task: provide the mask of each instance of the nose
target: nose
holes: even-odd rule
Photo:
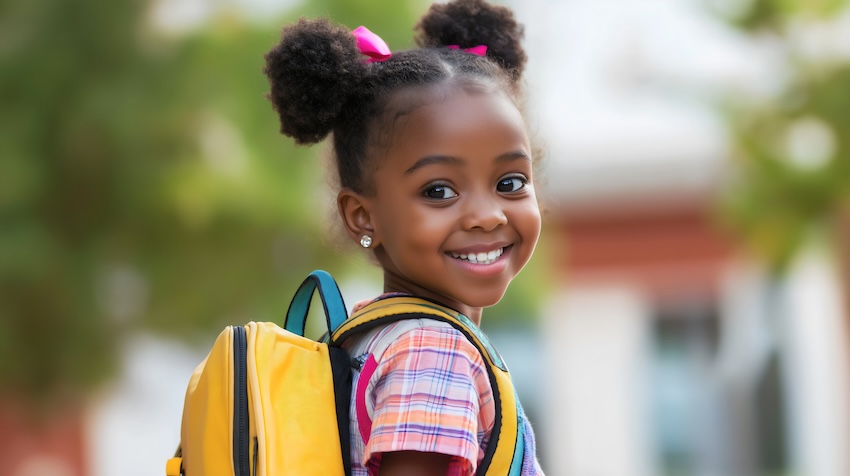
[[[472,230],[477,229],[485,231],[491,231],[499,226],[507,224],[507,217],[503,205],[497,196],[477,195],[467,199],[465,204],[462,225],[465,230]]]

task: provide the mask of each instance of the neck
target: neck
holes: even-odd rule
[[[405,279],[385,269],[384,272],[384,293],[397,292],[404,293],[433,300],[447,307],[454,309],[467,317],[478,326],[480,326],[483,308],[479,307],[472,307],[465,304],[429,290]]]

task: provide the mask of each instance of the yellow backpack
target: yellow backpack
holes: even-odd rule
[[[180,444],[175,457],[166,462],[166,476],[261,476],[304,475],[331,476],[351,474],[349,427],[349,410],[353,361],[341,344],[350,336],[401,319],[429,319],[448,323],[464,334],[480,351],[487,366],[496,406],[495,427],[476,475],[520,475],[524,449],[522,412],[506,367],[483,333],[465,316],[431,301],[407,296],[382,299],[362,309],[349,319],[337,285],[328,273],[320,270],[312,272],[298,289],[289,307],[283,329],[272,323],[252,322],[244,326],[229,326],[219,335],[206,359],[199,365],[191,377],[185,397]],[[306,319],[313,294],[318,288],[329,331],[327,342],[319,342],[303,337]]]

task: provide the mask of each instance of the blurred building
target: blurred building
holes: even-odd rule
[[[30,408],[18,401],[3,399],[0,403],[0,473],[15,476],[72,476],[89,474],[89,466],[87,456],[87,441],[85,437],[86,421],[79,405],[71,404],[42,415],[35,416],[26,410]]]
[[[771,474],[840,475],[848,473],[846,349],[838,291],[829,263],[815,253],[804,258],[782,282],[771,278],[720,231],[712,218],[712,202],[678,194],[665,197],[626,196],[610,202],[601,199],[556,212],[564,253],[559,259],[561,289],[548,305],[542,334],[547,340],[548,381],[545,449],[550,472],[560,475],[766,475]]]
[[[716,217],[717,197],[727,179],[729,154],[722,120],[709,106],[716,94],[768,95],[782,76],[781,68],[762,47],[748,42],[700,10],[699,2],[648,1],[631,4],[598,0],[558,2],[539,0],[516,4],[529,28],[531,111],[551,157],[545,175],[550,207],[549,229],[557,263],[557,290],[546,308],[541,332],[545,340],[547,390],[541,423],[543,455],[549,474],[571,476],[709,475],[774,475],[837,476],[850,474],[847,347],[836,277],[826,256],[815,249],[803,256],[783,279],[773,277],[726,232]]]

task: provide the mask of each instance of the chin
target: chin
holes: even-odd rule
[[[491,307],[499,303],[503,297],[506,290],[504,289],[498,293],[488,293],[485,295],[479,294],[472,296],[467,296],[466,299],[462,298],[456,299],[469,307],[482,308]]]

